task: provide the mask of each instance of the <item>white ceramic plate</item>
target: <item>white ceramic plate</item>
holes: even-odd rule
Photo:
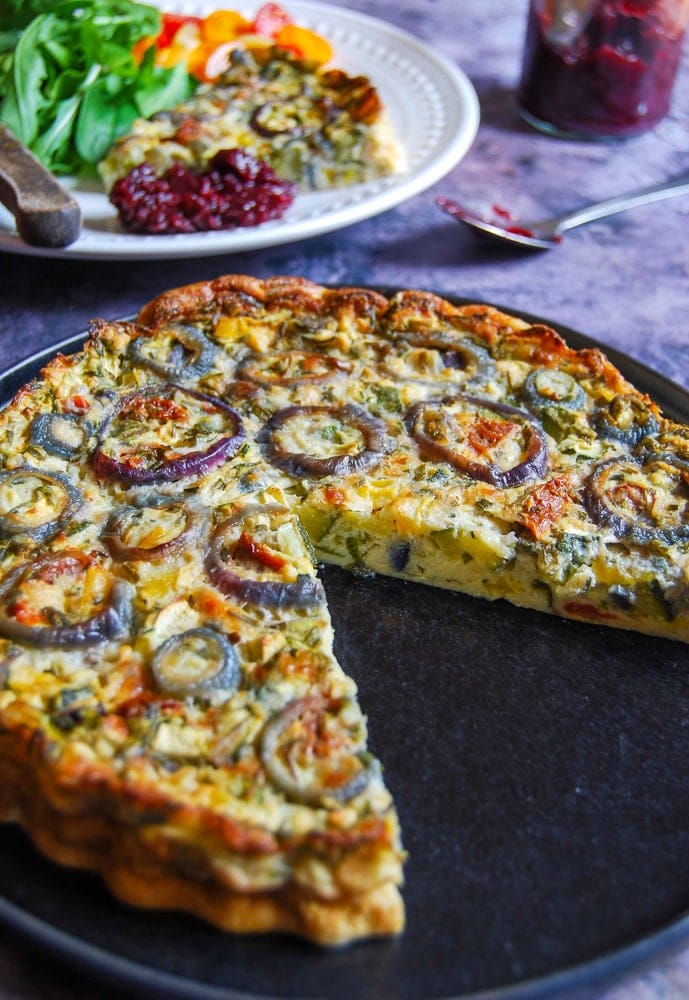
[[[335,48],[335,64],[352,73],[368,75],[377,87],[391,115],[395,130],[407,153],[407,170],[402,174],[343,189],[299,195],[283,218],[254,227],[219,232],[165,236],[130,235],[120,230],[115,211],[96,181],[88,184],[65,181],[77,197],[82,210],[83,225],[81,237],[69,247],[58,250],[28,246],[18,237],[11,217],[0,205],[0,250],[40,256],[103,259],[135,259],[215,255],[255,249],[291,242],[335,230],[383,212],[433,185],[456,165],[469,149],[479,125],[478,98],[465,73],[407,33],[387,23],[353,11],[303,0],[284,0],[295,21],[327,37]],[[217,0],[149,0],[165,10],[202,16],[222,6]],[[259,0],[249,7],[244,3],[224,5],[244,9],[250,18],[260,4]]]

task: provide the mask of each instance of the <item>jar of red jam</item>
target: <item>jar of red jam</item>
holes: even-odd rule
[[[684,33],[689,14],[689,0],[531,0],[527,28],[522,75],[518,96],[521,114],[528,122],[546,132],[572,137],[610,139],[634,136],[654,127],[668,112],[674,83],[680,61]]]

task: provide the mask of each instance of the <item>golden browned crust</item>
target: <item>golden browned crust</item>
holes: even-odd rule
[[[279,276],[263,280],[241,275],[227,275],[210,281],[200,282],[162,293],[140,310],[137,319],[142,325],[155,327],[163,323],[184,319],[191,321],[209,316],[230,315],[250,315],[265,307],[273,311],[283,309],[297,314],[338,315],[342,312],[353,312],[360,317],[372,312],[382,314],[389,301],[377,292],[366,289],[350,288],[329,289],[299,277]]]
[[[395,886],[387,884],[348,899],[331,902],[301,896],[289,891],[254,896],[226,891],[219,895],[202,886],[168,875],[153,879],[125,867],[102,873],[114,894],[124,901],[139,907],[162,909],[179,909],[201,918],[224,930],[238,933],[290,932],[306,937],[320,944],[331,946],[345,944],[357,939],[398,934],[404,929],[404,914],[401,896]],[[51,853],[42,845],[45,854]]]
[[[137,782],[120,778],[107,761],[86,760],[66,747],[57,761],[53,760],[53,745],[41,727],[39,713],[34,714],[23,703],[15,702],[0,712],[0,775],[6,767],[4,793],[13,788],[15,801],[31,799],[30,789],[55,812],[66,816],[107,815],[114,820],[139,824],[154,816],[157,822],[173,822],[176,827],[200,838],[208,849],[229,850],[239,855],[265,856],[307,845],[334,856],[343,852],[360,852],[363,857],[372,847],[391,847],[391,830],[377,817],[366,818],[345,831],[330,829],[279,840],[271,833],[218,814],[211,808],[186,803],[163,793],[149,782]],[[23,782],[10,781],[11,772],[23,772]]]
[[[458,306],[433,293],[421,290],[401,290],[389,298],[371,289],[352,287],[328,288],[297,276],[277,276],[263,279],[231,274],[164,292],[143,307],[136,318],[141,325],[152,327],[175,321],[192,321],[225,315],[258,315],[262,309],[274,311],[283,309],[295,315],[316,315],[320,317],[367,319],[385,334],[414,331],[419,333],[442,326],[472,334],[498,353],[545,366],[564,366],[573,373],[594,375],[606,383],[611,392],[635,394],[658,414],[659,410],[650,398],[630,385],[600,350],[588,348],[577,350],[570,348],[560,334],[544,324],[531,325],[492,306],[478,303]]]
[[[40,851],[58,864],[97,872],[115,895],[123,901],[137,907],[183,911],[201,918],[226,931],[241,933],[287,932],[299,935],[324,945],[339,945],[356,939],[401,933],[404,926],[404,909],[400,893],[394,884],[387,883],[331,901],[315,898],[292,886],[275,891],[250,893],[235,891],[208,876],[204,881],[186,873],[183,877],[151,855],[146,855],[130,828],[97,816],[66,817],[44,807],[38,810],[18,810],[15,805],[4,809],[0,798],[0,821],[17,821],[29,834]]]
[[[103,764],[80,769],[74,760],[65,760],[57,771],[45,763],[51,751],[43,733],[19,725],[14,732],[5,728],[0,745],[0,822],[18,821],[44,855],[58,863],[97,872],[119,899],[138,907],[179,910],[196,915],[225,930],[244,933],[292,932],[324,945],[339,945],[359,938],[400,933],[404,925],[404,907],[397,886],[388,881],[367,885],[368,855],[377,850],[378,840],[373,826],[356,841],[331,844],[321,837],[317,847],[345,851],[350,891],[341,891],[335,899],[319,898],[298,884],[288,884],[272,891],[248,891],[234,884],[229,874],[224,877],[210,859],[213,844],[248,857],[277,849],[273,837],[258,830],[243,831],[230,821],[212,823],[212,813],[200,818],[194,809],[173,810],[173,804],[162,795],[157,799],[150,789],[122,786]],[[0,717],[0,733],[9,720]]]

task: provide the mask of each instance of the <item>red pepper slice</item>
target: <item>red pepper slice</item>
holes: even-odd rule
[[[273,36],[282,28],[292,23],[290,15],[277,3],[265,3],[259,9],[256,14],[253,24],[253,29],[255,33],[268,36]]]
[[[240,565],[234,556],[243,548],[266,566],[279,572],[282,568],[271,561],[283,558],[254,540],[246,526],[248,519],[258,514],[267,515],[270,527],[274,529],[288,511],[277,504],[251,505],[239,510],[215,529],[206,559],[206,566],[210,580],[223,594],[259,606],[277,608],[309,608],[321,603],[324,598],[322,586],[317,578],[307,574],[300,574],[292,583],[280,580],[256,579],[247,574],[247,568]],[[231,552],[228,536],[234,529],[239,533],[239,539],[233,534]]]
[[[44,610],[35,608],[27,601],[17,601],[9,605],[7,609],[8,615],[19,623],[30,627],[46,625],[48,620]]]
[[[156,48],[161,49],[169,47],[180,28],[187,24],[194,24],[201,25],[201,17],[163,13],[161,30],[156,40]]]
[[[243,551],[248,553],[259,562],[271,569],[278,571],[284,568],[286,564],[286,560],[271,551],[265,546],[258,542],[250,535],[244,531],[237,542],[236,551]]]
[[[517,425],[506,420],[493,420],[485,418],[478,418],[468,428],[466,436],[469,443],[475,451],[482,455],[488,454],[517,428]]]

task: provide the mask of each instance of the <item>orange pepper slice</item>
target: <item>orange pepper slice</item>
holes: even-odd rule
[[[229,10],[217,10],[208,15],[201,23],[201,33],[203,41],[209,45],[215,47],[226,42],[234,40],[239,35],[252,29],[252,24],[237,11]]]
[[[146,52],[150,48],[156,44],[156,36],[146,36],[137,41],[132,48],[132,56],[137,65],[141,63]]]
[[[203,43],[187,53],[186,59],[188,72],[197,79],[206,82],[210,81],[205,70],[210,56],[215,48],[205,43]]]
[[[332,58],[333,50],[329,42],[321,36],[310,30],[294,24],[289,24],[281,28],[275,36],[276,43],[281,47],[293,51],[301,58],[321,64],[328,62]]]

